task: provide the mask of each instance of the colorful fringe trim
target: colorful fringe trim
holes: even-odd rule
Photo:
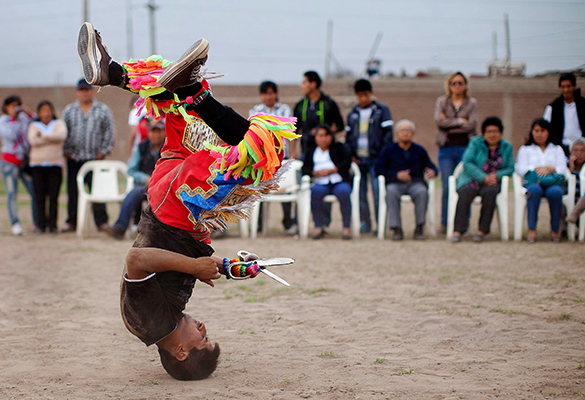
[[[163,72],[171,65],[171,62],[158,55],[153,55],[145,59],[137,60],[132,59],[122,64],[128,75],[129,80],[127,86],[132,92],[137,93],[140,97],[135,104],[140,112],[145,106],[147,110],[147,116],[159,119],[162,117],[162,113],[166,113],[170,112],[177,113],[176,108],[183,103],[176,100],[154,100],[150,98],[167,90],[159,84],[158,79]]]
[[[217,146],[205,144],[211,151],[211,156],[217,159],[215,167],[225,174],[226,181],[232,176],[236,178],[252,178],[255,185],[273,178],[280,165],[280,155],[284,149],[284,140],[293,140],[301,136],[294,133],[296,118],[292,117],[278,117],[260,113],[253,115],[250,119],[250,127],[243,140],[236,146],[227,145]]]

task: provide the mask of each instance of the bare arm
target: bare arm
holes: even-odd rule
[[[131,248],[127,253],[126,257],[127,277],[130,279],[142,279],[153,273],[169,271],[175,271],[190,274],[205,283],[213,287],[212,279],[216,279],[220,278],[220,269],[222,266],[222,259],[216,256],[195,258],[188,257],[180,254],[165,250],[156,248]]]

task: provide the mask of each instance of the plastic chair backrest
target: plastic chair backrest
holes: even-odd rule
[[[283,175],[282,179],[280,183],[280,190],[276,193],[293,193],[299,190],[300,186],[298,179],[299,179],[299,171],[301,170],[303,163],[297,160],[292,160],[289,168]]]
[[[463,162],[460,162],[456,167],[452,175],[456,178],[460,175],[463,170]]]
[[[91,161],[84,164],[80,170],[78,176],[82,179],[90,172],[92,172],[92,179],[91,192],[87,194],[91,197],[97,197],[101,199],[116,198],[123,194],[119,186],[119,173],[126,175],[126,171],[127,167],[125,163],[118,161],[103,160],[101,161]]]

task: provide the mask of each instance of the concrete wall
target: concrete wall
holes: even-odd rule
[[[478,78],[470,80],[470,93],[478,100],[480,124],[485,117],[493,115],[501,117],[505,126],[504,137],[512,141],[515,150],[522,145],[527,135],[532,120],[542,115],[545,106],[558,95],[557,84],[557,77],[550,76],[542,78]],[[404,118],[413,120],[417,126],[415,140],[427,149],[436,162],[437,150],[434,144],[435,124],[432,117],[436,98],[444,92],[444,80],[435,78],[391,78],[373,82],[374,92],[378,100],[389,105],[394,121]],[[112,109],[116,121],[117,135],[115,148],[110,158],[124,160],[128,159],[129,133],[127,122],[133,97],[131,93],[116,88],[106,87],[95,95],[98,100],[105,103]],[[12,94],[18,94],[29,107],[34,108],[39,101],[46,99],[53,101],[59,113],[65,105],[75,100],[75,87],[59,87],[55,88],[0,88],[0,100]],[[212,89],[215,97],[223,103],[229,105],[244,116],[248,116],[248,110],[260,101],[257,86],[236,86],[220,85],[212,82]],[[352,90],[353,80],[329,80],[323,86],[323,91],[333,97],[338,103],[344,117],[356,101]],[[279,87],[280,101],[288,104],[292,107],[301,97],[300,88],[296,85],[283,85]]]

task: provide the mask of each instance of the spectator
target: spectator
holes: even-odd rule
[[[138,145],[140,143],[146,139],[148,135],[149,126],[150,122],[146,115],[146,107],[139,110],[135,105],[136,98],[132,98],[131,105],[132,109],[129,113],[128,120],[128,124],[130,128],[129,147],[130,154],[134,153],[134,150]]]
[[[17,210],[18,178],[20,178],[30,195],[32,202],[32,215],[36,230],[37,219],[36,204],[34,200],[34,194],[32,182],[28,166],[28,158],[30,147],[26,135],[28,126],[32,119],[32,114],[27,107],[22,105],[21,99],[17,96],[9,96],[4,101],[2,110],[5,114],[0,117],[0,136],[2,143],[1,153],[2,151],[1,168],[8,197],[7,202],[8,211],[12,226],[11,229],[13,235],[23,235],[24,231],[19,221]]]
[[[457,204],[452,242],[456,243],[461,241],[462,234],[467,230],[471,203],[478,194],[482,199],[482,206],[480,215],[478,233],[472,238],[476,242],[483,242],[485,235],[489,234],[492,220],[496,205],[496,197],[499,193],[501,188],[501,180],[503,176],[511,176],[514,171],[513,149],[511,143],[502,139],[503,125],[499,117],[487,117],[481,125],[482,137],[473,137],[463,156],[463,170],[457,179],[456,185],[459,196]]]
[[[585,135],[585,98],[581,96],[580,89],[576,89],[576,77],[570,73],[560,75],[559,82],[559,88],[561,95],[546,107],[543,118],[550,122],[551,126],[550,136],[553,144],[562,146],[565,153],[568,156],[570,146],[573,141]]]
[[[44,101],[40,102],[37,108],[38,118],[28,126],[28,140],[31,146],[30,157],[30,162],[38,219],[37,227],[41,233],[47,230],[53,234],[57,234],[58,208],[58,200],[62,179],[62,168],[64,164],[63,151],[63,143],[67,135],[67,129],[63,120],[57,119],[52,102]],[[47,213],[46,201],[47,196],[49,200]]]
[[[112,112],[107,106],[94,99],[94,88],[81,78],[77,85],[77,101],[66,106],[62,116],[67,126],[68,134],[63,147],[64,154],[67,161],[68,218],[63,232],[72,232],[76,231],[78,192],[76,178],[77,174],[84,163],[91,160],[103,160],[110,152],[114,146],[115,134],[115,127]],[[92,203],[95,223],[99,230],[107,227],[108,218],[105,203]],[[91,174],[87,174],[85,181],[91,187]]]
[[[584,168],[585,162],[585,138],[581,137],[575,140],[571,145],[569,161],[569,171],[576,176],[576,205],[573,211],[566,219],[567,222],[576,223],[580,215],[585,209],[585,196],[579,197],[581,193],[581,188],[580,175],[580,171]]]
[[[372,226],[368,201],[368,174],[370,179],[374,200],[374,208],[377,221],[378,203],[378,183],[375,171],[375,165],[378,155],[385,144],[392,142],[392,119],[388,106],[372,99],[372,85],[368,80],[360,79],[353,84],[358,103],[348,114],[346,130],[347,132],[346,141],[351,151],[353,160],[359,166],[361,174],[360,189],[359,187],[361,232],[366,233],[371,232]]]
[[[330,127],[325,124],[317,126],[315,139],[316,143],[307,151],[302,171],[303,175],[308,175],[314,178],[311,190],[311,208],[315,225],[313,239],[322,239],[326,233],[323,228],[325,223],[324,197],[329,194],[335,195],[339,201],[343,223],[343,229],[342,240],[351,240],[350,230],[351,210],[350,194],[351,190],[351,177],[350,173],[351,161],[349,149],[342,143],[336,142]]]
[[[137,146],[128,162],[128,174],[134,178],[135,186],[128,194],[124,200],[118,219],[114,225],[104,230],[108,235],[116,239],[123,239],[125,233],[129,225],[132,215],[137,209],[141,209],[142,202],[147,200],[147,192],[150,179],[156,163],[160,157],[160,151],[165,138],[165,127],[164,122],[158,121],[150,126],[148,133],[148,137]]]
[[[541,198],[544,194],[548,201],[551,217],[551,241],[558,243],[560,239],[559,227],[562,208],[562,197],[565,192],[564,183],[565,179],[564,175],[567,170],[566,157],[561,146],[553,144],[550,134],[550,124],[543,117],[534,121],[526,144],[518,149],[516,170],[524,179],[524,186],[527,190],[528,242],[533,244],[536,240],[536,229]]]
[[[300,156],[297,153],[295,146],[291,146],[291,157],[299,159],[310,148],[314,147],[315,143],[313,129],[320,124],[329,124],[333,133],[340,131],[345,127],[338,106],[335,101],[323,93],[320,89],[322,82],[320,76],[314,71],[306,71],[301,84],[301,89],[305,97],[296,104],[294,108],[294,115],[297,119],[297,134],[302,135],[301,140],[301,146],[302,152]]]
[[[271,81],[265,81],[260,84],[259,90],[262,99],[262,103],[255,105],[249,112],[249,116],[259,113],[263,113],[283,117],[291,117],[292,113],[289,106],[278,101],[278,89],[276,84]],[[296,234],[298,230],[295,220],[292,217],[292,203],[288,202],[286,203],[282,203],[283,217],[283,221],[282,221],[285,231],[289,234]],[[285,144],[284,158],[286,159],[290,158],[290,145],[287,140]],[[261,212],[259,216],[263,216]]]
[[[455,72],[449,76],[446,82],[446,94],[438,98],[435,105],[434,118],[438,126],[435,139],[435,143],[439,146],[438,159],[442,185],[441,218],[442,232],[446,232],[448,193],[448,180],[461,160],[470,138],[476,134],[476,127],[478,120],[477,100],[469,96],[467,78],[460,72]]]
[[[426,214],[428,202],[427,184],[424,179],[430,179],[436,176],[437,168],[431,161],[426,150],[421,146],[412,141],[415,134],[415,126],[413,122],[408,120],[399,120],[396,125],[396,136],[397,142],[386,145],[382,150],[377,160],[376,167],[377,175],[385,175],[387,194],[386,199],[389,216],[389,225],[393,232],[392,240],[396,241],[404,238],[401,219],[401,195],[408,194],[414,202],[416,226],[414,234],[414,240],[424,240],[424,226],[426,222]]]

